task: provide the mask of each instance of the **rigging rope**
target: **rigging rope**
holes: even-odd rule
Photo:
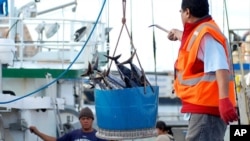
[[[110,5],[109,0],[108,1],[107,15],[107,25],[108,23],[107,30],[105,32],[107,31],[107,35],[104,36],[107,36],[106,43],[107,41],[106,45],[107,51],[107,56],[109,56],[110,52],[110,35],[109,31],[110,33],[109,28],[110,28],[109,23],[109,13],[110,15],[109,11]],[[109,63],[109,59],[107,59],[107,65]]]
[[[133,40],[133,36],[132,31],[133,27],[132,29],[133,25],[132,19],[133,21],[132,15],[133,11],[132,13],[132,0],[130,2],[130,22],[131,28],[130,33],[131,31],[130,35],[131,33],[131,40]],[[131,56],[133,54],[134,50],[131,44]]]
[[[157,86],[157,76],[156,61],[156,47],[155,32],[155,28],[153,25],[153,48],[154,62],[154,67],[155,79],[155,83]],[[152,16],[152,24],[154,25],[155,24],[154,21],[154,4],[153,0],[151,0],[151,4]]]
[[[132,37],[129,32],[126,22],[126,0],[122,0],[123,15],[122,20],[122,25],[117,41],[113,54],[113,58],[114,57],[119,43],[121,36],[122,32],[125,26],[125,28],[127,32],[127,36],[128,34],[131,45],[131,48],[133,48],[133,50],[136,50],[133,43]],[[139,65],[144,78],[146,78],[145,73],[140,62],[137,52],[135,52],[135,55],[137,59]],[[111,72],[110,71],[110,69],[112,65],[113,60],[111,60],[107,73]],[[146,86],[147,80],[148,79],[144,79],[144,87]]]

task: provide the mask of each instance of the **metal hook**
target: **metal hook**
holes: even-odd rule
[[[148,27],[153,27],[154,26],[167,33],[169,33],[169,30],[166,29],[156,24],[153,24]]]

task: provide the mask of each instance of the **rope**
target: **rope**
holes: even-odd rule
[[[122,31],[123,33],[124,25],[125,27],[130,40],[131,45],[131,49],[132,47],[135,51],[135,48],[133,42],[132,37],[129,32],[126,22],[126,0],[121,0],[123,1],[122,4],[123,10],[122,25],[118,38],[115,48],[113,55],[114,58],[116,51],[118,47],[119,42],[121,37]],[[139,58],[136,52],[135,54],[136,56],[141,69],[142,69],[141,62],[140,64]],[[112,60],[109,67],[109,70],[112,64]]]
[[[157,74],[156,65],[156,47],[155,32],[155,27],[153,27],[153,48],[154,62],[154,67],[155,79],[155,83],[157,86],[157,77],[156,72]],[[151,6],[152,14],[152,23],[154,26],[154,5],[153,0],[151,0],[151,4],[152,8]]]
[[[109,56],[110,52],[110,33],[109,32],[111,31],[108,31],[107,35],[104,36],[107,36],[106,42],[108,43],[106,45],[107,49],[107,56]],[[107,13],[107,20],[108,28],[110,28],[109,21],[109,7],[110,5],[109,0],[108,0],[108,4]],[[107,59],[107,65],[109,63],[109,59]]]
[[[132,41],[133,39],[133,37],[132,30],[133,25],[132,18],[133,20],[132,16],[132,12],[133,14],[132,9],[132,0],[130,2],[130,19],[131,31],[130,29],[131,33],[130,31],[131,39]],[[131,50],[130,48],[131,54],[132,55],[134,51],[134,50],[131,44]]]
[[[114,57],[119,43],[123,29],[126,23],[126,0],[122,0],[122,6],[123,10],[122,8],[123,12],[122,22],[122,26],[120,30],[120,31],[116,44],[114,51],[112,56]],[[113,60],[111,60],[107,73],[107,75],[110,71],[110,69],[112,65]]]
[[[119,43],[121,36],[122,33],[124,28],[124,26],[126,30],[130,40],[131,46],[132,49],[136,50],[133,43],[132,37],[129,32],[126,22],[126,0],[122,0],[123,14],[122,21],[122,25],[118,38],[114,51],[113,56],[114,57]],[[150,84],[148,80],[147,81],[146,76],[144,70],[145,69],[143,69],[138,56],[136,51],[135,54],[136,57],[141,70],[142,74],[144,78],[143,83],[144,81],[144,88],[145,88],[147,83]],[[110,67],[111,68],[113,60],[111,60],[107,73],[107,75],[110,71]],[[152,91],[154,91],[152,87],[151,86]],[[147,90],[145,89],[144,89],[145,91]]]

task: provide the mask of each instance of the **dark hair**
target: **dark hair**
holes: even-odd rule
[[[195,17],[201,18],[208,15],[209,13],[209,5],[208,0],[182,0],[182,2],[181,6],[182,10],[186,10],[188,8],[190,10],[190,14]]]
[[[163,131],[167,131],[169,135],[170,134],[173,135],[173,133],[170,126],[167,126],[165,122],[163,121],[157,121],[156,125],[156,129],[157,128]]]

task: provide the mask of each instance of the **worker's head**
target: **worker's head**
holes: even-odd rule
[[[182,0],[181,6],[181,10],[180,10],[183,23],[190,22],[195,19],[199,19],[205,16],[209,15],[209,5],[208,0]]]
[[[80,110],[79,118],[81,125],[83,129],[83,130],[87,131],[92,129],[93,119],[94,121],[94,115],[92,111],[89,107],[84,107],[86,108],[82,108],[81,112]]]
[[[169,134],[173,135],[172,131],[170,126],[167,126],[165,122],[163,121],[157,121],[156,126],[158,136],[159,135],[168,133]]]

